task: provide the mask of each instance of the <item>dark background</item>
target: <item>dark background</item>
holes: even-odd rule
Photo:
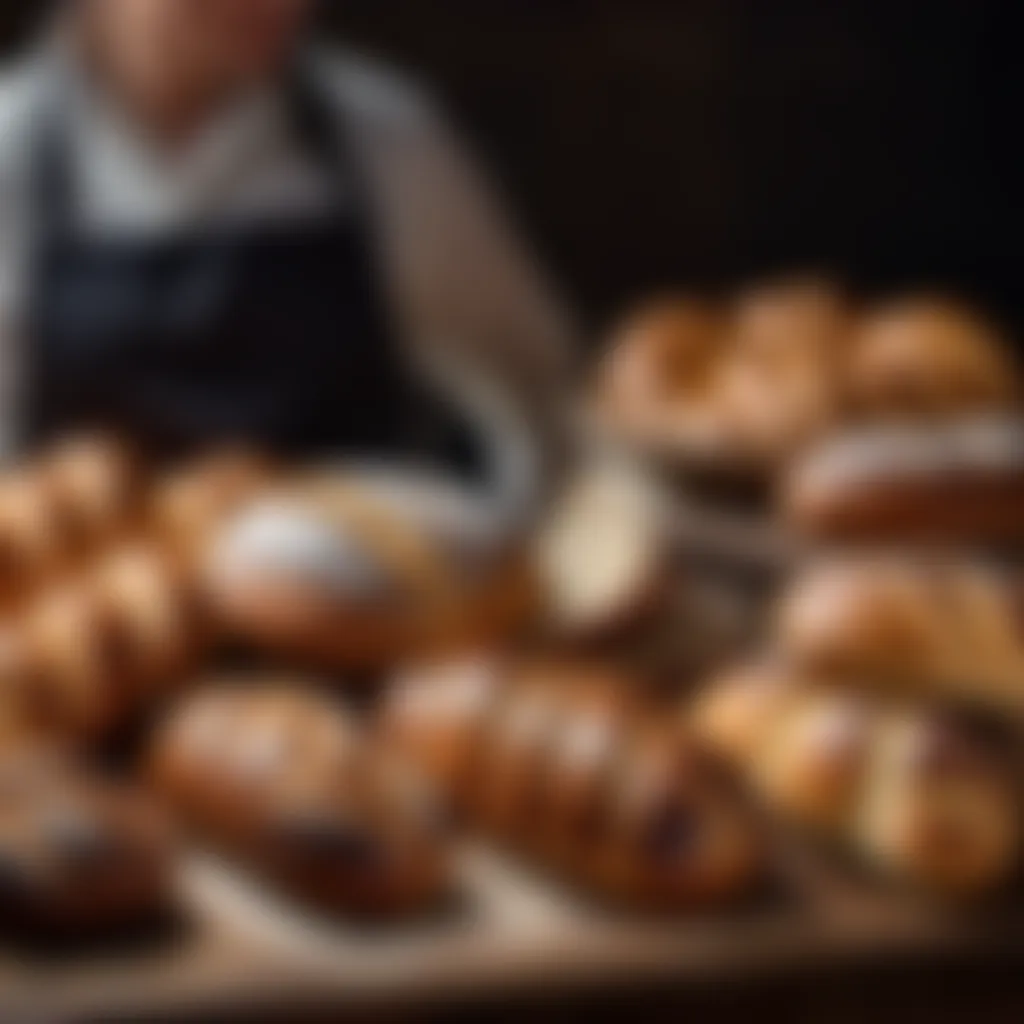
[[[866,0],[327,0],[323,21],[373,53],[397,62],[436,90],[502,185],[541,257],[573,301],[596,322],[644,289],[678,283],[726,282],[754,273],[803,265],[830,265],[872,289],[912,282],[947,283],[987,300],[1022,326],[1024,306],[1018,283],[1022,215],[1016,137],[1021,121],[1020,43],[1011,3],[991,0]],[[0,0],[0,43],[11,44],[39,4]]]

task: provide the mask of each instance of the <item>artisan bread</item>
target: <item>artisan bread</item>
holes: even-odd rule
[[[659,723],[626,680],[596,668],[555,663],[504,664],[487,658],[406,672],[394,688],[382,714],[383,736],[433,777],[471,821],[588,889],[626,903],[659,910],[676,910],[723,903],[748,893],[762,866],[763,851],[753,818],[731,783],[672,723]]]
[[[776,664],[745,667],[713,681],[687,710],[687,721],[699,737],[739,767],[768,809],[796,825],[846,845],[879,870],[951,898],[978,896],[1007,882],[1019,865],[1021,828],[1018,792],[1008,757],[963,722],[935,712],[881,702],[861,693],[793,674],[787,667]]]
[[[291,894],[319,908],[335,912],[377,915],[410,914],[435,904],[446,892],[450,881],[444,815],[420,777],[391,754],[375,746],[344,711],[318,695],[301,679],[218,679],[202,685],[164,723],[151,749],[150,776],[169,806],[198,834],[233,854]]]
[[[1024,707],[1024,645],[1009,584],[991,571],[958,562],[917,560],[885,555],[829,559],[800,573],[780,600],[777,634],[778,649],[796,666],[813,674],[844,678],[904,692],[914,692],[1017,713]]]
[[[527,560],[511,547],[491,543],[473,515],[472,503],[437,493],[426,480],[422,487],[384,476],[324,473],[302,478],[241,511],[215,537],[204,565],[204,583],[214,615],[228,634],[264,653],[330,669],[380,669],[417,654],[500,639],[535,612],[535,589]]]
[[[781,483],[781,506],[784,517],[802,534],[824,540],[859,542],[941,541],[982,546],[1018,545],[1024,538],[1024,419],[989,417],[937,426],[905,425],[852,430],[821,443],[795,462]]]

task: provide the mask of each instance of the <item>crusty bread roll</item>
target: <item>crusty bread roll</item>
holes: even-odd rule
[[[526,559],[507,547],[490,547],[463,518],[470,512],[470,502],[440,501],[428,482],[422,487],[372,475],[319,474],[299,480],[243,510],[215,536],[205,563],[204,578],[212,611],[228,634],[265,653],[328,669],[379,669],[416,655],[500,639],[535,612],[535,585]]]
[[[609,356],[601,370],[603,384],[610,400],[642,405],[694,392],[705,384],[726,326],[724,310],[703,299],[678,296],[652,300],[614,329]]]
[[[6,752],[0,764],[0,931],[84,938],[155,920],[172,905],[173,895],[173,841],[166,821],[141,795],[95,778],[48,755],[20,750],[15,754]]]
[[[80,436],[70,438],[45,453],[37,470],[49,489],[55,515],[68,544],[85,550],[96,550],[126,528],[138,509],[142,481],[140,464],[128,446],[117,439],[99,436]]]
[[[138,467],[127,449],[116,441],[99,437],[85,436],[69,439],[0,477],[0,604],[11,608],[37,591],[79,558],[93,553],[127,528],[137,508],[140,489]]]
[[[1019,376],[1003,335],[978,312],[947,297],[921,295],[905,297],[874,311],[863,321],[851,351],[848,372],[848,395],[854,414],[876,420],[889,418],[923,420],[994,412],[1014,405],[1020,397]]]
[[[810,672],[961,701],[1016,712],[1024,708],[1024,644],[1008,585],[988,571],[960,563],[914,561],[892,555],[830,560],[812,567],[799,576],[780,602],[777,639],[780,650],[796,665]]]
[[[192,582],[176,562],[153,549],[131,544],[113,550],[87,571],[42,594],[6,626],[0,661],[0,697],[8,717],[20,721],[26,730],[78,741],[96,740],[132,722],[172,686],[181,682],[205,646],[206,631]]]
[[[847,844],[883,871],[954,899],[980,895],[1008,881],[1019,864],[1021,827],[1017,787],[1007,759],[963,724],[936,714],[887,705],[841,688],[811,684],[778,665],[761,665],[733,672],[711,684],[688,710],[687,719],[698,736],[742,769],[767,807],[786,820]]]
[[[612,350],[600,376],[598,418],[616,434],[647,452],[689,468],[718,469],[726,474],[764,474],[829,426],[838,411],[838,373],[850,320],[847,305],[837,289],[823,282],[794,280],[757,288],[741,296],[732,313],[691,300],[646,310],[613,337]]]
[[[826,540],[858,542],[948,542],[986,546],[1019,545],[1024,539],[1024,418],[986,418],[934,426],[891,426],[849,431],[817,445],[791,467],[781,485],[782,514],[802,534]]]
[[[508,664],[482,659],[410,671],[399,680],[383,711],[381,726],[385,738],[428,772],[471,820],[592,890],[624,902],[653,909],[676,910],[726,902],[748,892],[762,865],[762,850],[754,821],[729,781],[668,723],[658,723],[623,680],[598,669],[544,663]]]
[[[421,778],[389,753],[374,746],[344,712],[316,694],[302,681],[265,679],[214,681],[200,688],[166,722],[154,743],[150,773],[157,788],[173,809],[199,834],[225,848],[291,893],[320,908],[341,913],[408,914],[428,907],[447,893],[449,873],[443,814]]]
[[[699,298],[677,297],[650,302],[613,331],[607,354],[598,369],[596,388],[596,417],[611,433],[645,452],[668,459],[690,453],[703,460],[706,452],[719,449],[724,428],[713,396],[723,347],[728,342],[728,317],[724,308]]]

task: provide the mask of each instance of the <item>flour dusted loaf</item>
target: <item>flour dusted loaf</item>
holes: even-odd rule
[[[391,755],[375,746],[344,711],[317,694],[300,679],[208,680],[170,716],[156,738],[150,760],[150,778],[171,809],[200,836],[211,840],[293,895],[321,909],[341,913],[400,915],[427,909],[448,893],[449,869],[444,816],[421,777]]]
[[[464,495],[433,480],[369,471],[362,473],[315,473],[299,477],[232,517],[208,549],[203,579],[215,617],[229,635],[265,654],[328,669],[378,670],[415,655],[496,639],[517,628],[535,609],[535,589],[526,558],[494,536],[485,510]]]
[[[947,715],[888,704],[849,689],[807,681],[779,664],[750,665],[714,680],[686,714],[697,735],[740,768],[768,809],[787,821],[846,844],[879,870],[951,899],[979,896],[1007,882],[1019,867],[1021,832],[1019,789],[1006,755],[969,727]]]
[[[781,506],[784,517],[802,534],[828,541],[865,542],[943,542],[984,547],[1019,546],[1024,540],[1024,418],[1009,415],[956,421],[941,425],[892,425],[851,430],[821,443],[792,465],[781,483]]]
[[[748,892],[763,866],[763,849],[752,816],[727,777],[670,723],[659,723],[629,690],[628,682],[597,669],[554,664],[506,664],[490,659],[480,659],[410,671],[398,682],[383,712],[382,727],[387,740],[425,769],[471,821],[593,891],[632,905],[663,911],[723,904]]]

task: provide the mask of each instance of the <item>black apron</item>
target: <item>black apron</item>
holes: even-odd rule
[[[411,378],[387,315],[363,179],[327,95],[305,68],[290,77],[290,108],[297,137],[346,185],[335,210],[288,222],[279,219],[157,240],[87,238],[75,226],[75,176],[59,103],[51,105],[41,123],[34,172],[40,230],[30,302],[27,429],[33,442],[66,430],[98,427],[122,431],[156,453],[176,453],[215,443],[248,442],[290,456],[408,455],[428,402]],[[455,446],[466,451],[465,436]]]

